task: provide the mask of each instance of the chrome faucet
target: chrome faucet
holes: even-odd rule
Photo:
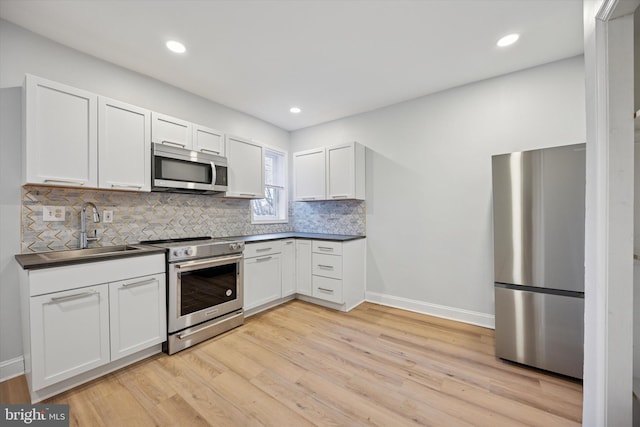
[[[86,230],[86,211],[87,207],[91,207],[93,212],[93,223],[100,223],[100,217],[98,211],[94,203],[89,202],[85,202],[82,207],[80,214],[81,220],[81,230],[79,240],[79,248],[82,249],[88,248],[89,241],[97,241],[97,230],[94,229],[94,237],[88,237]]]

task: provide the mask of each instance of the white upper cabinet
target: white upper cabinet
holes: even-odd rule
[[[294,200],[299,201],[352,199],[365,200],[365,147],[356,142],[303,151],[294,153]]]
[[[325,148],[309,150],[294,153],[293,158],[294,180],[294,201],[323,200],[326,198],[325,179]]]
[[[104,97],[99,97],[99,131],[98,138],[99,156],[99,171],[98,182],[99,188],[136,191],[150,191],[151,115],[150,111],[131,105]]]
[[[217,130],[194,124],[193,127],[193,150],[201,152],[208,153],[220,156],[225,156],[225,148],[224,133]]]
[[[351,199],[365,200],[365,161],[364,146],[354,142],[346,144],[333,146],[326,148],[326,195],[328,200]]]
[[[97,187],[97,95],[89,92],[27,74],[25,81],[24,150],[24,175],[24,183],[82,187]]]
[[[251,198],[264,198],[264,161],[263,146],[259,143],[235,136],[226,135],[226,153],[228,164],[228,189],[226,193],[226,197]]]
[[[184,120],[154,112],[152,114],[152,142],[221,156],[225,156],[225,138],[224,133],[218,130],[189,122]]]
[[[152,142],[162,144],[188,149],[193,149],[193,135],[192,124],[187,121],[162,114],[154,112],[152,114]]]

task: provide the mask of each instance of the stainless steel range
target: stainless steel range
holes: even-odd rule
[[[244,319],[243,302],[243,242],[205,237],[149,241],[140,242],[167,249],[167,293],[168,338],[164,348],[165,353],[172,354],[243,324]]]

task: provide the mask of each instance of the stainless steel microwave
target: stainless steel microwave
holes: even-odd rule
[[[152,147],[152,160],[151,164],[152,182],[152,191],[160,191],[186,193],[215,194],[227,191],[228,185],[227,181],[228,173],[227,158],[191,150],[154,143]]]

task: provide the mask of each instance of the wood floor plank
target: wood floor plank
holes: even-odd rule
[[[247,319],[243,326],[171,356],[160,354],[51,398],[48,403],[69,403],[72,426],[154,425],[159,426],[335,426],[358,425],[402,426],[406,425],[511,427],[524,425],[552,427],[580,425],[582,410],[582,386],[580,382],[496,359],[494,349],[494,332],[488,329],[365,302],[347,314],[300,301],[291,301]],[[0,403],[25,403],[29,400],[23,376],[0,384]]]
[[[25,376],[23,374],[0,383],[0,403],[20,403],[29,401],[29,394]]]

